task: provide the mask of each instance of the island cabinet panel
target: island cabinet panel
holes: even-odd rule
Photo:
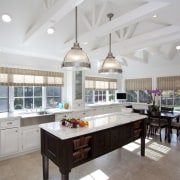
[[[111,142],[111,150],[113,150],[122,146],[132,141],[133,137],[133,126],[132,124],[129,124],[125,125],[113,128],[110,130],[111,134],[110,132]]]
[[[94,158],[98,156],[102,155],[110,151],[110,131],[108,130],[103,130],[105,131],[100,131],[93,134],[93,156]]]

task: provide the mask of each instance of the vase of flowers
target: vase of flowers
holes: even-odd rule
[[[152,104],[150,106],[149,104],[148,110],[153,114],[157,112],[158,114],[160,110],[159,96],[160,97],[162,95],[160,90],[156,89],[157,90],[150,90],[149,92],[151,96],[152,100]]]

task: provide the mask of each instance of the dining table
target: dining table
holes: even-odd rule
[[[154,115],[153,116],[154,117],[161,118],[159,119],[167,120],[168,126],[167,130],[168,128],[167,134],[169,144],[171,141],[171,124],[172,120],[174,120],[178,122],[179,122],[180,118],[180,111],[175,111],[169,112],[161,111],[161,112]],[[144,114],[150,116],[152,116],[151,113],[148,113],[148,111],[144,111]]]

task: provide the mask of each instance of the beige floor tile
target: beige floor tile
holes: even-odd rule
[[[146,156],[141,158],[140,153],[139,142],[135,142],[132,144],[130,144],[124,148],[121,148],[84,164],[77,167],[73,168],[69,176],[71,180],[163,180],[180,180],[180,158],[179,154],[180,150],[180,144],[175,135],[173,135],[172,143],[168,143],[164,141],[160,143],[159,141],[159,137],[156,137],[147,139],[146,148]],[[42,175],[42,160],[41,155],[39,151],[3,161],[0,161],[0,180],[43,180]],[[49,168],[49,180],[60,180],[61,176],[58,168],[55,164],[50,161]]]

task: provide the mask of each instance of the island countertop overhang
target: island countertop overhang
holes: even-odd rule
[[[113,113],[102,115],[94,116],[83,118],[83,120],[85,120],[89,122],[89,126],[88,127],[84,127],[74,128],[66,127],[62,126],[60,122],[55,122],[40,124],[39,127],[43,129],[57,137],[63,140],[76,137],[83,135],[110,128],[125,124],[133,122],[139,120],[145,119],[148,117],[145,115],[143,115],[135,113],[130,113],[126,114],[117,112],[119,113]]]

